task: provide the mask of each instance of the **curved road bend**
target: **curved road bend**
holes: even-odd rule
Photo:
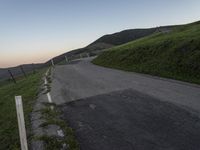
[[[53,73],[52,93],[52,99],[58,104],[63,111],[63,117],[74,129],[82,150],[200,150],[200,86],[183,82],[134,73],[101,67],[92,64],[88,58],[83,60],[75,61],[67,65],[60,66],[56,66]]]

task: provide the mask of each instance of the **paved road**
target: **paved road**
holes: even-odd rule
[[[63,112],[63,117],[74,128],[82,150],[200,150],[200,144],[200,86],[182,82],[133,73],[127,72],[101,67],[91,64],[89,60],[85,59],[86,60],[76,61],[68,65],[60,66],[56,67],[53,74],[52,93],[53,101],[60,105]]]

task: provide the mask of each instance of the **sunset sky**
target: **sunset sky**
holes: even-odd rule
[[[112,33],[127,29],[152,27],[164,25],[179,24],[189,23],[195,21],[200,20],[200,0],[0,0],[0,68],[14,66],[21,64],[44,62],[55,56],[74,49],[86,46],[103,35]]]

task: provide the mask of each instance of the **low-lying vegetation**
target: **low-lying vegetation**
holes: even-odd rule
[[[40,127],[45,128],[49,126],[50,125],[55,125],[61,128],[64,133],[64,137],[52,136],[42,135],[44,136],[39,137],[39,141],[40,140],[44,141],[45,145],[45,149],[50,150],[59,150],[63,148],[64,147],[66,147],[66,149],[73,150],[79,150],[80,148],[75,136],[73,129],[69,127],[68,123],[67,123],[61,119],[60,118],[61,113],[58,107],[53,103],[45,103],[46,107],[45,108],[41,110],[42,115],[45,122],[40,125]],[[50,108],[54,107],[53,108],[53,109]]]
[[[44,71],[40,71],[35,74],[31,74],[26,78],[21,78],[17,80],[17,84],[15,84],[10,81],[5,82],[1,84],[0,85],[0,149],[5,150],[16,150],[20,149],[20,142],[18,130],[18,126],[17,119],[15,103],[14,97],[18,95],[22,95],[24,108],[24,111],[26,126],[28,133],[28,142],[30,137],[31,139],[30,126],[31,128],[30,119],[30,114],[32,111],[35,100],[39,91],[39,87],[41,80],[42,76],[44,73]]]
[[[153,35],[119,46],[109,49],[103,53],[92,62],[95,64],[113,68],[142,73],[148,74],[181,80],[200,84],[200,21],[191,24],[180,26],[175,27],[172,31],[163,33],[163,32],[153,34]]]

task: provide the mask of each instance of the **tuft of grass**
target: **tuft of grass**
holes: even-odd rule
[[[50,137],[46,136],[46,135],[41,137],[40,140],[43,140],[45,144],[45,148],[49,150],[54,150],[61,149],[63,144],[66,144],[67,148],[67,149],[72,150],[79,150],[80,148],[79,144],[78,143],[74,134],[74,133],[73,129],[69,127],[68,123],[67,123],[59,118],[61,112],[59,110],[55,104],[49,103],[44,103],[44,104],[46,107],[45,108],[41,110],[41,113],[45,121],[45,122],[39,126],[44,128],[49,126],[50,125],[56,125],[60,127],[63,131],[65,136],[63,139],[61,139],[57,137]],[[51,106],[55,107],[53,108],[55,109],[51,109]],[[50,142],[53,138],[54,142]]]
[[[50,76],[51,75],[47,76],[47,81],[49,84],[53,82],[52,81]]]
[[[200,84],[200,23],[198,22],[190,24],[176,27],[169,33],[156,33],[150,36],[134,41],[107,50],[93,60],[93,63],[102,66],[131,71],[159,76]]]
[[[3,84],[0,84],[0,149],[12,150],[16,150],[20,149],[20,142],[18,130],[18,126],[17,119],[15,103],[14,96],[21,95],[22,95],[23,101],[23,105],[25,118],[26,128],[27,130],[28,142],[31,137],[30,129],[31,125],[30,120],[30,113],[32,112],[34,103],[38,93],[39,93],[39,84],[40,86],[42,80],[41,79],[44,73],[44,70],[40,71],[35,74],[31,74],[26,78],[27,79],[23,78],[18,79],[17,84],[13,84],[12,82],[7,82]]]
[[[45,144],[45,149],[48,150],[61,150],[63,146],[61,145],[65,144],[61,141],[63,140],[60,140],[56,137],[53,136],[51,137],[44,135],[42,136],[37,138],[37,140],[43,141]]]
[[[66,141],[66,140],[59,139],[59,138],[54,136],[50,137],[45,135],[37,138],[35,139],[39,140],[44,141],[45,145],[45,149],[50,150],[61,150],[64,146],[65,144],[65,149],[70,150],[79,150],[78,146],[77,148],[77,144],[71,137],[70,139]],[[66,144],[66,142],[70,143],[71,144]]]

